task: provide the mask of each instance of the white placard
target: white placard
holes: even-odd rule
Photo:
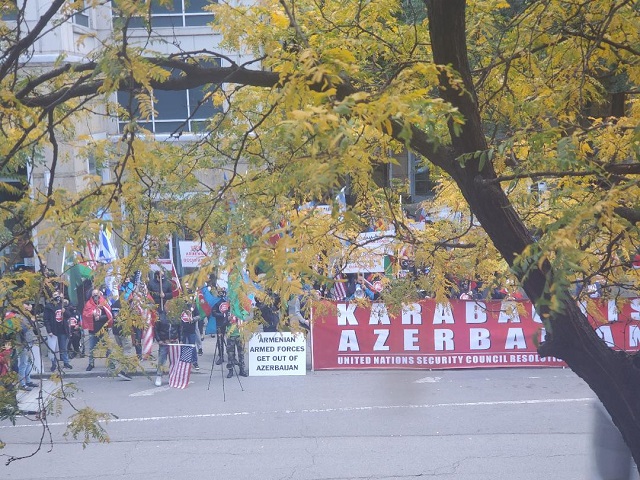
[[[207,247],[203,243],[194,241],[179,241],[179,246],[181,262],[183,268],[198,268],[203,259],[207,257]]]
[[[306,339],[302,333],[280,332],[261,332],[253,335],[249,341],[249,376],[306,375]]]

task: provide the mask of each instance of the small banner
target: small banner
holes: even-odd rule
[[[203,243],[194,241],[179,241],[180,258],[182,267],[185,268],[199,268],[201,263],[208,255],[207,248]]]

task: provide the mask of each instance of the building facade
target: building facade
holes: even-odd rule
[[[140,19],[134,19],[129,25],[128,43],[143,48],[148,55],[206,51],[220,53],[219,65],[226,66],[232,61],[242,63],[250,58],[236,52],[220,51],[221,36],[212,28],[213,14],[205,9],[210,0],[174,0],[170,8],[150,2],[151,23],[150,28]],[[63,63],[80,65],[91,60],[95,53],[107,44],[120,19],[110,2],[90,4],[86,2],[86,7],[79,10],[60,9],[51,20],[52,27],[35,42],[29,56],[24,58],[22,64],[26,71],[44,71],[58,67]],[[93,114],[84,116],[75,125],[74,131],[60,139],[58,157],[52,188],[62,188],[72,193],[85,189],[89,176],[98,175],[107,182],[112,178],[110,168],[99,168],[86,146],[94,140],[107,140],[122,133],[124,122],[107,109],[105,102],[98,102],[91,105]],[[205,93],[201,87],[192,90],[154,92],[154,114],[141,125],[154,134],[155,141],[190,142],[197,139],[205,121],[216,112],[212,102],[202,102]],[[391,186],[397,181],[409,184],[410,202],[416,202],[429,194],[429,183],[417,181],[425,176],[413,155],[406,153],[398,157],[398,165],[389,165],[377,174],[379,185]],[[18,22],[25,31],[32,29],[52,5],[52,1],[17,0],[16,6],[19,12],[5,12],[2,18],[10,24]],[[28,172],[24,172],[32,195],[46,192],[51,181],[51,151],[42,151],[43,158],[34,159]],[[15,253],[16,262],[37,269],[41,268],[28,245],[24,245]],[[214,186],[223,182],[221,171],[202,171],[203,183]],[[62,266],[62,252],[51,251],[46,258],[48,266],[58,273]],[[128,93],[122,91],[113,100],[125,105],[131,100]],[[32,247],[39,248],[36,241]]]

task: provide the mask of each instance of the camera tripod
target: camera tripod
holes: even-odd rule
[[[223,355],[225,350],[227,350],[226,339],[224,335],[222,335],[222,342],[219,342],[216,338],[216,344],[212,361],[212,365],[211,370],[208,387],[208,391],[210,388],[212,378],[215,367],[215,362],[217,354],[219,354],[221,359],[223,359]],[[220,364],[220,368],[222,383],[223,401],[226,401],[225,379],[224,368],[224,360]],[[236,362],[231,363],[231,368],[240,385],[241,391],[244,391],[240,378],[239,372],[236,367],[237,367]],[[222,344],[222,347],[219,347],[220,343]]]

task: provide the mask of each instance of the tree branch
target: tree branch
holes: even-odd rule
[[[46,12],[40,17],[38,21],[32,28],[27,35],[23,37],[17,42],[6,50],[3,59],[0,63],[0,80],[6,77],[7,73],[18,60],[25,50],[33,46],[37,38],[51,20],[58,12],[66,0],[53,0]]]

